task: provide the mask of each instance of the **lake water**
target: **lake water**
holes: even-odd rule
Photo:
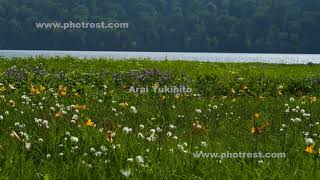
[[[140,59],[165,60],[165,59],[172,60],[204,61],[217,62],[259,62],[270,63],[293,64],[305,64],[310,62],[315,63],[320,63],[320,54],[280,54],[246,53],[194,53],[172,52],[132,52],[110,51],[60,51],[20,50],[0,50],[0,56],[5,57],[11,58],[16,57],[30,57],[43,56],[48,57],[53,56],[57,56],[61,57],[66,56],[72,56],[80,58],[105,58],[122,59],[135,58]]]

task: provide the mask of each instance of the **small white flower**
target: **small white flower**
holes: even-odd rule
[[[311,138],[305,138],[305,142],[307,145],[314,144],[315,144],[315,141]]]
[[[296,122],[301,122],[301,118],[291,118],[291,121]]]
[[[43,142],[43,140],[44,139],[40,138],[39,137],[38,142]]]
[[[176,129],[176,126],[175,126],[171,124],[170,126],[169,124],[169,128],[172,129]]]
[[[180,144],[177,145],[177,146],[179,150],[184,151],[184,146]]]
[[[138,133],[138,137],[144,139],[145,138],[143,134],[140,132]]]
[[[72,120],[78,120],[78,115],[76,114],[74,114],[72,118]]]
[[[63,153],[59,153],[59,156],[63,156],[65,154]]]
[[[3,115],[0,115],[0,120],[3,120],[4,119]]]
[[[201,114],[202,112],[202,110],[200,109],[195,109],[195,112]]]
[[[132,128],[124,127],[123,130],[126,134],[128,134],[132,132]]]
[[[138,156],[137,155],[136,160],[139,164],[143,164],[144,162],[144,160],[142,156]]]
[[[71,142],[76,142],[76,143],[80,140],[76,137],[72,136],[70,138]]]
[[[158,132],[162,132],[162,129],[159,127],[157,127],[156,130]]]
[[[100,157],[102,154],[102,152],[100,151],[98,151],[95,153],[93,154],[97,157]]]
[[[25,146],[27,150],[30,150],[31,148],[31,143],[25,143]]]
[[[135,114],[137,113],[137,111],[136,107],[132,106],[131,105],[130,110],[131,112]]]
[[[100,147],[103,152],[106,152],[108,149],[104,146],[102,146]]]
[[[128,162],[130,163],[133,162],[133,158],[128,158],[127,161]]]
[[[156,132],[154,129],[150,129],[150,133],[153,134]]]
[[[9,84],[9,88],[12,90],[15,90],[16,89],[13,85]]]
[[[131,170],[129,169],[125,170],[120,170],[121,174],[126,177],[129,177],[131,174]]]
[[[144,129],[144,125],[142,124],[139,125],[139,126],[141,130]]]
[[[170,137],[172,136],[172,134],[169,130],[169,132],[167,132],[167,136]]]
[[[47,120],[43,120],[42,123],[47,129],[50,128],[49,123]]]
[[[51,154],[47,154],[46,157],[47,159],[51,158]]]
[[[201,142],[201,146],[206,147],[207,145],[207,143],[203,141]]]

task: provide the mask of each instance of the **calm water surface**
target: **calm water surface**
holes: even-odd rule
[[[48,57],[53,56],[57,56],[61,57],[66,56],[72,56],[80,58],[102,58],[125,59],[133,58],[142,59],[163,60],[167,59],[170,60],[178,60],[199,61],[222,62],[259,62],[270,63],[293,64],[305,64],[310,62],[315,63],[320,63],[320,54],[271,54],[239,53],[193,53],[171,52],[132,52],[110,51],[60,51],[20,50],[0,50],[0,56],[11,58],[16,57],[30,57],[43,56]]]

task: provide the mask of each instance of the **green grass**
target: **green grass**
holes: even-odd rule
[[[93,59],[81,60],[69,57],[61,58],[0,59],[0,118],[0,150],[0,178],[9,179],[189,179],[317,179],[319,173],[318,133],[320,129],[319,120],[319,103],[316,99],[319,95],[320,65],[282,65],[251,63],[246,64],[236,63],[216,63],[202,62],[133,60],[117,61],[109,59]],[[231,153],[240,152],[285,153],[286,158],[195,158],[192,153],[201,151],[207,153]],[[158,83],[161,87],[181,85],[192,88],[193,92],[189,94],[174,95],[150,92],[137,94],[128,92],[130,86],[141,87],[152,86]],[[304,150],[308,147],[304,137],[313,138],[315,154],[309,154]],[[38,91],[41,85],[47,88],[38,94],[30,92],[33,84]],[[61,86],[67,87],[66,96],[59,96]],[[95,127],[84,125],[89,117],[95,123]],[[76,111],[75,104],[86,105],[85,109]],[[251,133],[252,128],[260,128],[259,133]],[[125,132],[125,127],[133,129],[129,134]],[[78,137],[78,142],[71,141],[71,137]],[[110,142],[110,133],[116,133]],[[301,118],[301,122],[292,122],[297,118]],[[137,114],[132,111],[133,107],[137,108]],[[27,142],[31,144],[31,149],[26,147]],[[202,127],[194,128],[198,122]],[[119,103],[128,103],[124,107]],[[61,117],[55,117],[61,111]],[[127,178],[125,171],[130,172]]]

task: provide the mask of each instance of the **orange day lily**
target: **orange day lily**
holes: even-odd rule
[[[308,146],[305,150],[307,153],[312,154],[316,154],[316,152],[314,150],[315,144],[312,144]]]
[[[95,127],[96,126],[93,121],[89,118],[87,118],[84,124],[86,126],[90,126]]]
[[[270,122],[268,121],[267,121],[260,127],[252,127],[251,130],[252,135],[253,134],[257,134],[262,132],[270,126]]]

